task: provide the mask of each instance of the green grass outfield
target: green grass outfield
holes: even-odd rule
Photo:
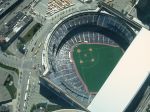
[[[105,81],[108,77],[111,72],[123,54],[123,52],[121,48],[117,47],[109,46],[110,45],[96,44],[79,44],[73,48],[73,57],[77,70],[85,84],[86,84],[89,91],[90,92],[97,92],[101,87]]]

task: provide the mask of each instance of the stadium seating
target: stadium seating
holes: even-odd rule
[[[98,13],[89,12],[87,13],[83,13],[70,17],[61,23],[54,31],[51,36],[49,46],[48,52],[49,54],[49,63],[53,72],[48,74],[47,73],[47,77],[61,88],[67,93],[74,97],[78,100],[86,104],[91,102],[94,97],[94,95],[90,94],[86,89],[84,84],[83,83],[79,78],[77,73],[74,67],[74,63],[70,62],[69,52],[71,52],[72,47],[82,42],[82,43],[86,42],[91,43],[100,43],[119,46],[118,45],[115,39],[112,38],[107,35],[104,34],[108,33],[113,32],[112,35],[116,33],[119,37],[115,37],[117,38],[117,40],[123,41],[120,39],[122,39],[129,43],[133,40],[134,35],[128,26],[126,25],[117,18],[114,17],[110,15]],[[90,25],[94,27],[96,28],[91,31],[89,28],[84,27],[85,25]],[[108,31],[104,33],[103,30],[107,29]],[[79,28],[82,27],[81,29]]]

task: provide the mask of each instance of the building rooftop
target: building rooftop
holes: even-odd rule
[[[19,0],[0,0],[0,15],[1,15],[7,10],[14,4]]]
[[[24,27],[31,21],[32,21],[32,17],[31,16],[27,16],[23,13],[22,12],[18,12],[17,14],[1,27],[0,32],[0,38],[5,38],[6,41],[8,41],[19,32],[20,32],[20,30]]]
[[[150,43],[149,45],[150,40],[149,35],[150,35],[150,31],[144,28],[142,28],[142,29],[133,41],[122,57],[119,62],[114,69],[105,83],[99,91],[94,99],[88,108],[91,112],[97,112],[95,111],[104,112],[122,112],[126,109],[133,99],[138,92],[141,87],[144,83],[148,76],[150,71],[150,60],[149,62],[150,53],[145,49],[149,49],[150,47]]]

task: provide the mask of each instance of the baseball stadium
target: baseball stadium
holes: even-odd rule
[[[48,36],[47,51],[46,49],[48,60],[47,58],[48,67],[48,71],[42,80],[42,84],[50,87],[56,94],[67,102],[69,102],[73,105],[77,104],[82,106],[87,107],[93,99],[98,91],[99,91],[109,76],[115,66],[124,53],[124,52],[128,47],[134,38],[136,33],[132,30],[131,26],[124,21],[120,18],[110,13],[103,11],[85,11],[87,12],[82,12],[75,14],[73,14],[65,18],[58,24]]]

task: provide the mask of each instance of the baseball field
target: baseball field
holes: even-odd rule
[[[83,43],[83,44],[80,43],[73,48],[72,57],[74,61],[75,65],[75,67],[80,76],[82,81],[84,82],[87,87],[90,93],[91,92],[97,92],[102,86],[117,63],[119,59],[120,59],[123,54],[123,52],[121,48],[116,46],[107,45],[101,44],[87,44]]]

